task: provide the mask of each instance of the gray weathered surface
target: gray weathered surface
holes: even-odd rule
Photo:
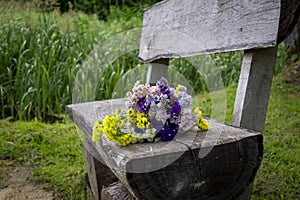
[[[257,48],[274,47],[276,43],[278,31],[280,12],[280,0],[256,0],[252,1],[244,0],[233,0],[229,1],[225,0],[201,0],[197,1],[183,0],[165,0],[145,10],[143,21],[143,30],[140,45],[140,51],[139,56],[142,60],[147,61],[155,60],[160,58],[183,57],[195,55],[219,52]]]
[[[242,193],[253,180],[260,163],[262,155],[262,137],[260,133],[255,132],[212,121],[208,121],[211,125],[211,129],[206,132],[189,131],[188,133],[179,133],[175,141],[169,142],[161,142],[130,145],[126,147],[121,147],[106,139],[105,135],[102,134],[101,143],[93,146],[101,156],[105,162],[128,190],[134,196],[141,199],[166,199],[168,198],[183,199],[187,197],[191,199],[212,199],[216,198],[223,199],[233,198]],[[74,122],[78,125],[80,129],[84,130],[88,140],[91,140],[92,128],[96,120],[102,120],[107,115],[113,113],[117,107],[124,110],[126,108],[124,99],[78,104],[68,106],[69,113]]]
[[[270,48],[245,51],[243,59],[242,65],[236,97],[235,102],[233,116],[233,125],[257,131],[262,132],[264,128],[264,124],[266,115],[271,86],[276,58],[277,47]]]

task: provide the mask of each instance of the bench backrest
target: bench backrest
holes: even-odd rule
[[[160,58],[185,57],[189,56],[228,51],[272,47],[276,46],[280,15],[280,0],[196,0],[165,0],[145,10],[143,20],[143,31],[140,42],[140,50],[139,57],[144,61],[151,61]],[[185,45],[179,39],[184,37],[189,38],[195,41],[195,46]]]
[[[280,15],[280,0],[180,0],[165,0],[145,10],[143,21],[143,30],[141,35],[139,57],[142,61],[153,62],[149,66],[147,77],[147,81],[152,83],[162,76],[166,76],[168,62],[168,58],[186,57],[195,55],[208,54],[237,50],[245,50],[233,114],[233,125],[261,132],[263,131],[271,85],[273,76],[273,69],[276,61],[277,43]]]

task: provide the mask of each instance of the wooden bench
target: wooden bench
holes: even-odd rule
[[[263,131],[276,56],[278,40],[283,34],[279,35],[280,7],[280,0],[234,0],[230,1],[220,0],[201,0],[197,1],[183,0],[165,0],[145,10],[143,21],[143,29],[140,44],[140,52],[139,56],[142,61],[151,62],[148,69],[147,82],[154,83],[162,76],[167,76],[169,58],[187,57],[195,55],[208,54],[237,50],[244,50],[243,62],[235,101],[232,125],[209,120],[212,129],[202,134],[193,129],[186,134],[179,134],[174,141],[131,145],[126,147],[120,147],[102,136],[100,146],[91,141],[92,129],[96,120],[102,120],[105,116],[114,112],[116,108],[124,109],[124,99],[118,99],[77,104],[68,106],[69,115],[88,138],[82,143],[85,154],[85,162],[93,194],[96,199],[223,199],[250,199],[252,184],[262,159],[263,151],[263,141],[261,133]],[[177,39],[181,37],[194,42],[186,44]]]

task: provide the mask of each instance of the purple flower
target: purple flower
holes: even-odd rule
[[[145,98],[140,98],[142,99],[139,99],[137,103],[137,107],[139,112],[142,112],[146,114],[148,111],[148,105],[145,100]]]
[[[169,114],[172,116],[178,116],[179,115],[181,111],[181,107],[178,101],[175,101],[172,107],[169,111]]]
[[[147,98],[146,103],[150,106],[152,106],[156,104],[157,98],[158,97],[153,97],[153,95],[149,94]]]
[[[174,124],[175,123],[166,122],[162,129],[157,133],[155,137],[157,138],[161,138],[162,141],[169,141],[173,140],[176,135],[178,131],[178,125]]]
[[[158,80],[156,84],[158,88],[159,93],[168,95],[170,97],[172,94],[173,93],[171,89],[170,91],[170,87],[168,81],[163,77],[159,80]]]

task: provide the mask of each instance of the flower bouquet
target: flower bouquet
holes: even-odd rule
[[[129,144],[144,142],[165,141],[170,141],[174,139],[179,130],[183,132],[188,130],[195,126],[204,131],[209,129],[209,124],[203,119],[201,111],[196,107],[192,112],[189,108],[192,102],[192,97],[187,94],[187,88],[182,85],[178,85],[175,89],[169,86],[168,81],[163,77],[159,80],[158,80],[155,86],[151,86],[148,84],[141,84],[138,80],[131,92],[126,93],[129,100],[128,110],[126,112],[122,112],[118,108],[114,115],[106,116],[103,121],[98,121],[94,124],[92,139],[94,142],[99,143],[101,134],[105,134],[109,140],[116,142],[121,146],[126,146]]]

